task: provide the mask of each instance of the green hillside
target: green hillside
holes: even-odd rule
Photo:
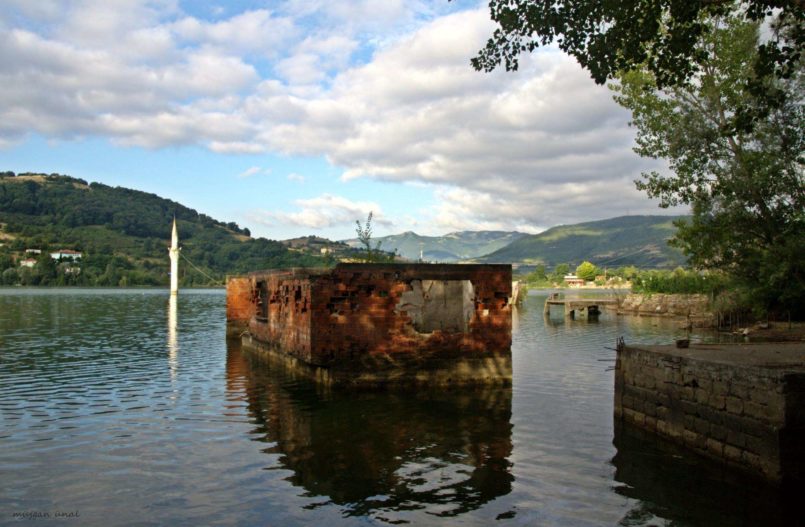
[[[643,268],[670,268],[685,264],[686,260],[681,251],[668,246],[667,240],[673,236],[676,229],[672,222],[685,216],[623,216],[610,219],[551,228],[539,234],[525,236],[503,248],[476,260],[481,262],[541,264],[551,267],[561,263],[578,264],[585,260],[600,266],[621,266],[632,265]]]
[[[450,262],[455,262],[474,258],[488,254],[501,248],[526,235],[519,232],[497,231],[466,231],[449,233],[443,236],[423,236],[410,231],[399,234],[376,238],[381,244],[381,248],[386,251],[395,251],[404,258],[411,260],[419,260],[421,250],[425,261]],[[345,242],[355,247],[359,246],[358,240],[354,239]]]
[[[250,238],[250,232],[234,223],[223,223],[173,201],[145,192],[93,183],[63,175],[21,174],[0,173],[0,283],[8,285],[167,285],[169,267],[167,253],[172,219],[176,216],[184,258],[180,262],[180,284],[185,285],[222,285],[225,275],[276,267],[330,265],[330,259],[295,251],[276,241]],[[82,252],[81,262],[53,261],[47,253],[59,249],[70,249]],[[20,266],[22,260],[31,257],[39,259],[33,267]],[[40,250],[40,255],[25,250]]]

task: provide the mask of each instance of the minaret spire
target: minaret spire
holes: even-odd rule
[[[178,233],[176,219],[174,214],[172,229],[171,246],[169,249],[169,256],[171,264],[170,279],[170,291],[171,295],[176,295],[178,292],[178,267],[179,253],[180,249],[178,243]]]

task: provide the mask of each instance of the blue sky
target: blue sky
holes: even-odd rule
[[[458,230],[499,229],[536,232],[553,225],[631,214],[663,212],[632,185],[642,170],[661,168],[634,155],[628,114],[613,102],[607,88],[595,85],[573,60],[550,47],[526,57],[517,73],[477,73],[468,63],[494,29],[484,3],[462,1],[344,0],[239,1],[115,0],[5,0],[0,6],[0,170],[64,173],[90,181],[135,188],[173,199],[223,221],[235,221],[258,235],[278,239],[313,234],[339,239],[354,236],[354,223],[373,210],[377,236],[409,230],[432,235]]]

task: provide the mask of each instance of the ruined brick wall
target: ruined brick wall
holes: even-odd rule
[[[226,289],[227,289],[226,305],[227,337],[239,337],[242,332],[248,327],[249,322],[254,314],[254,305],[252,301],[252,282],[251,278],[243,276],[237,276],[233,277],[227,277]]]
[[[326,369],[325,375],[358,384],[384,384],[391,378],[402,383],[412,379],[418,383],[511,382],[511,267],[507,265],[361,264],[340,264],[334,269],[254,272],[249,276],[254,315],[249,322],[249,341],[255,345],[280,351],[286,356],[300,360],[309,365]]]
[[[311,358],[311,288],[310,275],[304,271],[289,270],[291,271],[267,273],[255,273],[251,276],[252,300],[254,307],[254,315],[249,324],[249,334],[261,341],[270,344],[299,359],[310,362]]]
[[[707,456],[773,481],[788,480],[805,482],[805,455],[801,446],[805,440],[805,372],[794,372],[772,367],[735,365],[703,360],[695,360],[673,354],[626,346],[618,352],[615,381],[615,417],[673,441]]]
[[[370,265],[353,264],[338,266],[332,273],[317,278],[314,284],[313,328],[317,328],[313,336],[312,362],[321,365],[348,360],[359,360],[367,355],[385,354],[397,357],[414,354],[421,358],[437,355],[442,359],[510,353],[511,341],[511,313],[508,299],[511,295],[511,271],[509,266],[408,264],[404,265]],[[413,319],[414,311],[418,306],[406,301],[406,295],[430,281],[452,284],[470,282],[472,291],[466,331],[446,330],[418,331]],[[424,304],[416,313],[420,316],[434,316]],[[448,302],[462,302],[462,298],[448,298]]]

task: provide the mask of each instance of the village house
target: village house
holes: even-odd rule
[[[55,260],[76,260],[82,258],[82,253],[77,251],[66,249],[61,249],[57,251],[50,253],[51,258]]]
[[[584,279],[580,278],[573,274],[569,274],[564,276],[564,282],[570,287],[582,287],[586,283]]]
[[[25,267],[32,268],[34,267],[37,261],[36,259],[32,258],[27,258],[20,261],[19,264],[21,267]]]

